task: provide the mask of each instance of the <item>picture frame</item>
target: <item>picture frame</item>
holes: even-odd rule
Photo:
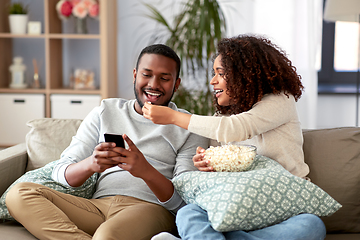
[[[41,33],[41,22],[39,21],[29,21],[28,24],[28,34],[31,35],[40,35]]]

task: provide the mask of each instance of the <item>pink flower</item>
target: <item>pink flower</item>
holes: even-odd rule
[[[65,1],[63,5],[61,7],[61,14],[67,17],[69,17],[71,15],[73,6],[72,6],[70,2],[66,1]]]
[[[99,14],[99,4],[97,0],[60,0],[56,5],[56,9],[60,18],[62,19],[66,19],[68,17],[72,14],[76,17],[79,18],[84,18],[88,15],[93,18],[97,18]]]
[[[80,2],[80,3],[74,6],[72,10],[73,15],[76,17],[81,18],[85,18],[88,13],[88,11],[85,4],[82,2]]]
[[[85,5],[87,9],[88,7],[88,10],[90,6],[96,3],[95,0],[82,0],[82,1]]]
[[[74,6],[81,2],[83,0],[71,0],[72,5]]]
[[[61,16],[68,17],[71,15],[73,7],[70,1],[62,0],[57,3],[56,8],[60,16],[61,18]]]
[[[89,16],[95,18],[99,15],[99,4],[95,3],[95,4],[90,5],[88,9],[89,9]]]

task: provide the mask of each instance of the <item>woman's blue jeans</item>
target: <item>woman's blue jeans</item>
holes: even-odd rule
[[[300,214],[278,224],[258,230],[246,232],[244,231],[220,232],[215,231],[211,226],[208,217],[207,212],[195,204],[189,204],[180,209],[177,214],[176,222],[180,237],[184,240],[197,240],[201,239],[212,240],[262,240],[266,239],[271,240],[323,240],[326,235],[326,229],[324,224],[320,218],[312,214]]]

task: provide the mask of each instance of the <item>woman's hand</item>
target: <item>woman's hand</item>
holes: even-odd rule
[[[202,171],[209,172],[213,171],[213,167],[211,166],[209,166],[209,160],[204,160],[204,155],[205,149],[204,149],[201,147],[197,147],[196,151],[196,155],[194,155],[193,160],[194,166],[199,169],[198,170]]]
[[[190,121],[191,115],[189,114],[177,111],[165,106],[153,105],[150,103],[145,102],[145,103],[142,109],[144,117],[152,121],[153,123],[158,124],[166,125],[169,124],[173,124],[187,130]]]
[[[157,105],[153,105],[150,103],[145,102],[145,103],[142,109],[144,117],[152,121],[153,123],[158,124],[166,125],[169,124],[173,124],[174,115],[176,115],[177,111],[175,111],[168,107],[164,106]]]

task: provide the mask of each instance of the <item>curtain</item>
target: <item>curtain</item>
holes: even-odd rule
[[[252,33],[269,37],[273,42],[286,52],[289,58],[297,69],[298,74],[301,75],[303,84],[305,89],[301,98],[297,103],[297,107],[301,123],[303,129],[309,129],[316,128],[317,95],[317,74],[320,65],[322,26],[322,0],[244,0],[242,6],[243,8],[239,11],[242,16],[249,16],[249,12],[253,12],[252,19],[252,23],[245,31]]]

